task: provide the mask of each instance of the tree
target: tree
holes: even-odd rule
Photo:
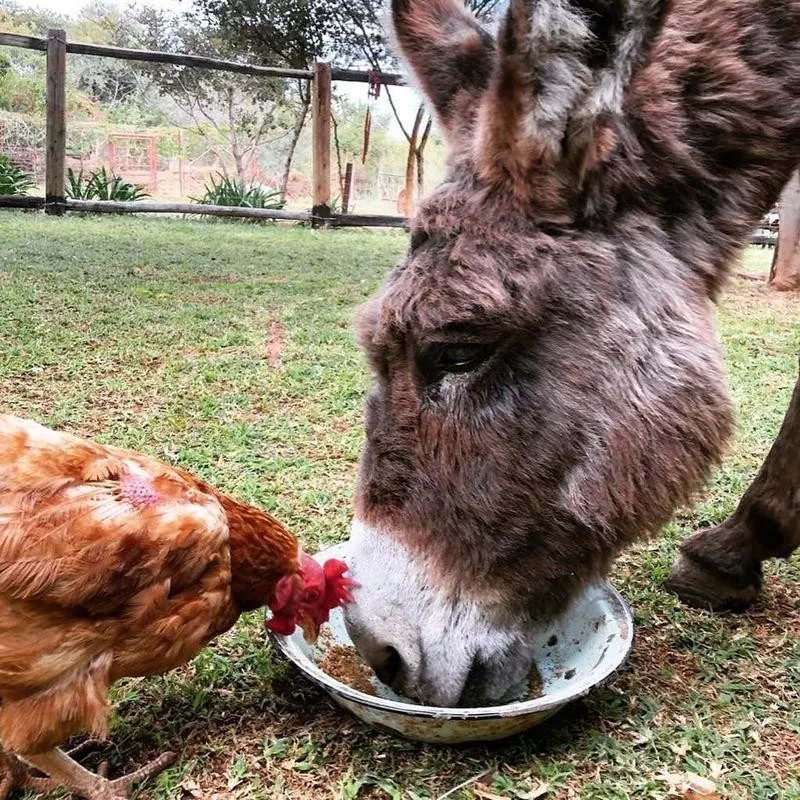
[[[133,104],[146,113],[139,115],[145,118],[153,117],[152,80],[133,62],[78,55],[71,55],[67,77],[67,97],[69,117],[75,119],[87,114],[93,118],[100,112],[117,112],[125,114]],[[70,40],[135,48],[140,43],[137,34],[141,26],[135,9],[124,9],[96,0],[84,6],[74,19],[43,10],[33,11],[19,6],[11,0],[0,0],[0,28],[6,32],[45,36],[49,28],[65,28]],[[4,56],[7,69],[0,69],[0,107],[19,113],[44,117],[45,73],[45,60],[40,53],[10,47]]]
[[[800,170],[794,173],[781,196],[779,239],[775,251],[769,282],[771,287],[779,291],[800,291]]]
[[[70,69],[76,76],[77,89],[108,110],[120,108],[146,93],[151,83],[148,75],[131,62],[91,57],[73,56],[70,60]],[[82,7],[69,31],[69,36],[83,42],[106,44],[126,48],[136,47],[136,34],[139,24],[135,11],[108,4],[99,0],[93,0]]]
[[[214,154],[228,176],[226,163],[233,162],[237,178],[245,184],[251,179],[253,166],[260,147],[270,134],[282,138],[276,131],[278,113],[287,100],[287,86],[284,80],[233,75],[217,71],[167,65],[151,65],[146,68],[162,94],[168,96],[203,137],[210,152]],[[231,46],[223,31],[184,17],[175,17],[150,9],[140,15],[140,45],[148,48],[184,52],[231,60],[238,58],[238,54]]]
[[[223,33],[229,49],[256,63],[298,69],[311,69],[315,61],[327,59],[335,49],[330,33],[333,25],[333,14],[338,4],[330,0],[196,0],[194,19]],[[284,192],[289,181],[292,163],[301,134],[308,118],[311,102],[311,94],[309,82],[302,80],[293,82],[289,96],[293,99],[294,119],[279,189]]]
[[[380,0],[347,0],[347,2],[331,3],[331,11],[336,27],[336,42],[345,43],[344,53],[360,52],[362,62],[379,71],[390,71],[398,68],[397,60],[391,49],[385,26],[384,3]],[[395,118],[408,143],[405,186],[401,200],[401,212],[409,216],[415,208],[416,199],[424,193],[425,168],[425,152],[432,131],[433,119],[422,101],[419,106],[411,129],[405,126],[392,97],[391,90],[387,85],[385,90]],[[480,19],[489,20],[503,0],[468,0],[467,5]]]
[[[396,69],[397,63],[391,54],[384,22],[384,0],[196,0],[195,5],[199,17],[224,31],[229,43],[242,53],[261,63],[308,69],[318,60],[333,60],[342,65],[361,65],[385,71]],[[405,127],[393,102],[391,92],[387,89],[389,100],[409,146],[406,195],[410,201],[424,179],[424,151],[430,135],[432,121],[422,105],[412,130]],[[299,103],[292,143],[286,164],[285,177],[287,181],[295,146],[304,126],[310,106],[309,87],[304,83],[297,87]],[[469,5],[481,16],[488,16],[502,0],[470,0]]]
[[[3,53],[0,75],[0,108],[17,113],[44,116],[45,96],[45,64],[41,54],[18,48],[10,48]],[[43,36],[49,27],[61,27],[65,22],[63,17],[43,11],[26,9],[9,0],[0,0],[0,30],[5,32],[26,35]]]
[[[23,31],[29,35],[46,36],[48,29],[53,28],[68,28],[69,18],[59,13],[40,8],[32,8],[21,5],[13,0],[0,0],[0,28],[5,32],[19,32]]]

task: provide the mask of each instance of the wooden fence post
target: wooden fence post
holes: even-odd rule
[[[354,172],[354,166],[352,162],[347,162],[343,186],[342,189],[342,214],[348,214],[349,212],[352,195],[352,191]]]
[[[313,227],[319,227],[327,225],[325,219],[331,217],[331,105],[332,77],[331,66],[326,63],[315,63],[314,67],[312,116],[313,148],[313,203],[312,212],[314,216]]]
[[[46,135],[46,213],[60,215],[64,213],[65,205],[66,114],[66,31],[59,29],[49,29],[47,41]]]

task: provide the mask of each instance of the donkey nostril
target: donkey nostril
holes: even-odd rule
[[[398,651],[393,646],[386,646],[375,659],[371,659],[371,665],[380,681],[389,686],[393,685],[400,673],[403,664],[402,659]]]

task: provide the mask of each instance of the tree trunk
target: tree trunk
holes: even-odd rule
[[[247,184],[247,177],[243,154],[236,149],[234,149],[232,153],[235,165],[237,176],[240,182],[245,185]]]
[[[775,250],[769,284],[776,291],[800,291],[800,171],[796,171],[781,195],[779,239]]]
[[[419,143],[416,154],[417,166],[417,185],[418,197],[424,196],[425,192],[425,151],[431,133],[433,121],[432,117],[429,117],[424,131]]]
[[[412,132],[409,138],[409,145],[402,205],[400,209],[400,213],[405,216],[411,216],[414,211],[416,203],[415,193],[416,179],[416,164],[420,131],[425,112],[425,106],[419,105]]]
[[[800,409],[800,380],[798,380],[783,426],[757,477],[744,495],[735,513],[723,524],[697,533],[682,543],[680,555],[667,581],[667,588],[676,593],[687,603],[716,610],[740,610],[747,607],[757,596],[761,585],[761,563],[772,558],[788,558],[800,545]]]
[[[304,93],[301,88],[300,96],[301,98],[301,109],[296,119],[291,138],[278,191],[285,197],[288,188],[294,156],[303,130],[307,119],[311,103],[311,97],[309,93]]]
[[[227,103],[230,147],[235,166],[238,179],[241,184],[246,185],[247,181],[246,168],[243,151],[240,145],[236,124],[235,111],[236,102],[235,95],[233,88],[229,88],[226,93],[227,95]]]

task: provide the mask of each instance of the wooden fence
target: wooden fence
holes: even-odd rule
[[[60,215],[67,211],[110,213],[159,213],[190,214],[261,219],[306,221],[317,227],[406,227],[407,218],[396,216],[335,214],[331,211],[332,148],[331,103],[333,81],[370,82],[372,76],[369,72],[337,68],[325,63],[316,63],[312,70],[288,69],[248,64],[192,55],[160,52],[69,42],[64,30],[52,29],[45,38],[0,33],[0,45],[40,51],[46,53],[46,152],[45,197],[1,197],[0,207],[35,208],[44,209],[46,213]],[[313,149],[313,199],[311,212],[299,212],[190,204],[145,202],[125,203],[109,201],[79,201],[66,198],[66,71],[68,53],[143,62],[178,65],[269,78],[303,79],[313,82],[312,121]],[[393,86],[403,84],[402,76],[395,74],[380,74],[382,85]]]

